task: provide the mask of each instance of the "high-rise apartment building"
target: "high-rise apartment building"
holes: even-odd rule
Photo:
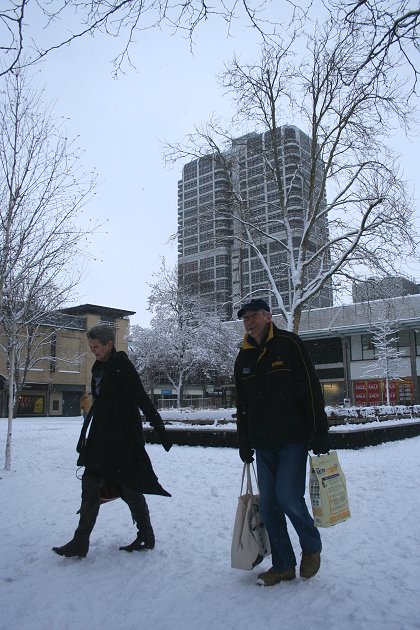
[[[224,319],[231,319],[233,309],[242,299],[256,294],[269,302],[274,313],[280,312],[258,254],[246,237],[245,226],[253,233],[253,239],[268,265],[285,304],[289,305],[291,300],[290,261],[284,245],[287,239],[284,221],[284,208],[287,208],[295,256],[299,247],[304,224],[304,213],[308,203],[310,183],[322,176],[322,163],[311,169],[309,137],[293,125],[277,128],[276,157],[274,153],[272,136],[267,132],[263,134],[252,133],[233,141],[231,148],[221,156],[207,156],[191,161],[184,166],[178,189],[178,257],[180,280],[202,299],[209,310],[218,313]],[[308,249],[313,251],[329,237],[326,217],[317,220],[316,228],[312,230]],[[332,306],[332,290],[329,284],[310,303],[315,307]],[[315,274],[318,270],[314,267],[308,274]]]

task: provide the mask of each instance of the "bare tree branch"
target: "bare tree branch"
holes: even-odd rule
[[[365,35],[367,44],[364,52],[365,56],[363,67],[373,63],[381,64],[385,59],[394,56],[394,60],[398,60],[411,70],[413,78],[413,90],[416,90],[420,68],[419,63],[420,41],[420,11],[418,3],[407,0],[351,0],[345,3],[340,0],[332,0],[326,4],[337,23],[350,32],[362,29]]]
[[[115,72],[121,71],[125,62],[131,63],[129,53],[137,35],[143,31],[158,28],[165,28],[186,33],[192,43],[195,33],[201,24],[210,19],[219,19],[225,23],[228,31],[238,16],[244,15],[251,27],[256,29],[263,38],[275,36],[276,25],[264,18],[264,7],[270,4],[270,0],[214,0],[210,5],[204,0],[187,0],[183,2],[172,2],[162,0],[13,0],[7,9],[0,10],[0,31],[3,43],[0,49],[3,53],[3,66],[0,75],[19,67],[22,62],[22,52],[25,46],[25,63],[35,63],[53,51],[68,45],[77,39],[100,32],[122,40],[121,51],[114,60]],[[43,44],[36,35],[29,20],[34,20],[43,24],[43,35],[47,43]],[[72,31],[70,26],[67,34],[57,35],[57,25],[74,24]],[[295,14],[301,16],[305,13],[296,6]],[[33,53],[29,58],[30,51],[29,46]]]

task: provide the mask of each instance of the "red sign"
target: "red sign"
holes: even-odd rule
[[[356,381],[353,383],[354,391],[354,400],[356,405],[379,405],[387,403],[386,388],[385,381],[381,379],[373,380]],[[389,399],[390,404],[405,404],[413,402],[413,388],[411,379],[405,379],[402,381],[389,381]]]

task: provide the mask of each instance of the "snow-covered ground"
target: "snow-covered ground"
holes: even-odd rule
[[[173,494],[172,498],[148,497],[157,540],[156,550],[130,554],[118,551],[119,544],[131,542],[135,534],[128,509],[120,499],[102,506],[86,560],[61,558],[54,554],[50,547],[68,542],[76,525],[81,486],[76,474],[74,447],[82,424],[79,418],[18,419],[14,422],[12,472],[0,471],[0,630],[139,630],[319,630],[324,627],[345,630],[420,630],[420,556],[419,533],[420,501],[420,437],[354,451],[343,450],[338,453],[347,479],[352,519],[321,532],[323,541],[322,565],[319,574],[309,581],[299,579],[270,588],[256,586],[257,574],[271,565],[269,557],[251,573],[230,569],[230,543],[242,467],[237,451],[228,448],[174,447],[167,454],[159,444],[147,447],[161,484]],[[6,420],[0,419],[0,444],[5,444]],[[296,552],[299,546],[291,529]]]

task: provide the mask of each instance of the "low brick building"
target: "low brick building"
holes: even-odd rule
[[[118,350],[128,350],[127,340],[129,323],[129,316],[135,313],[131,311],[92,304],[86,304],[63,309],[60,313],[60,325],[52,337],[50,358],[41,360],[30,370],[23,390],[19,400],[18,416],[73,416],[80,415],[80,403],[83,393],[90,390],[91,368],[95,359],[89,350],[86,331],[99,323],[105,323],[114,328],[116,337],[116,346]],[[7,387],[6,356],[0,351],[0,409],[2,417],[7,415],[8,395]],[[54,329],[53,320],[45,326]]]

